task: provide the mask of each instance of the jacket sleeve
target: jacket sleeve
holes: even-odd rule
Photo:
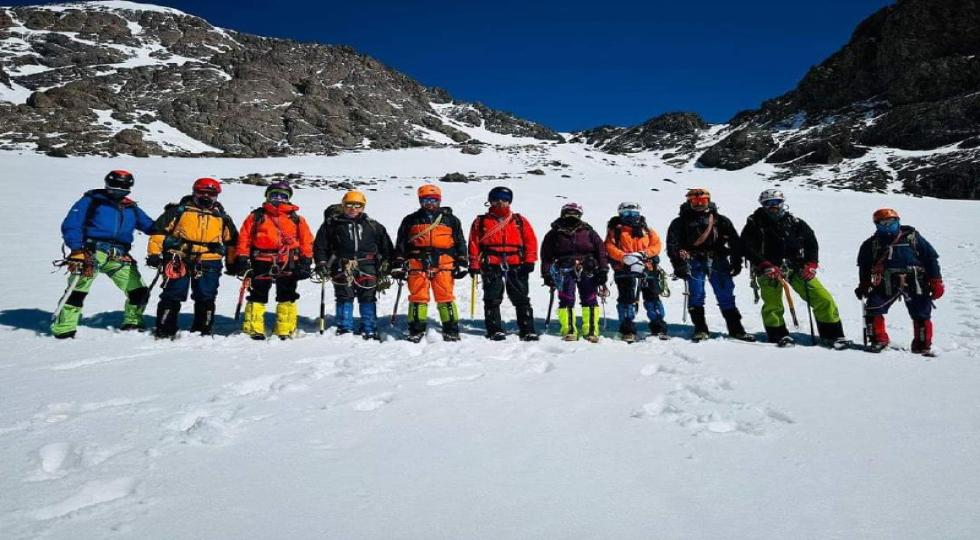
[[[742,247],[739,235],[730,219],[723,216],[719,216],[719,226],[721,234],[725,237],[729,251],[729,262],[732,267],[741,266],[743,258]]]
[[[864,284],[869,284],[871,281],[871,268],[874,263],[872,249],[872,239],[868,239],[863,242],[859,249],[857,260],[857,264],[859,268],[859,283]]]
[[[608,256],[605,245],[603,240],[594,229],[590,230],[590,234],[595,251],[595,255],[598,266],[597,266],[600,271],[608,271],[609,267]]]
[[[145,234],[152,234],[155,223],[153,219],[148,216],[146,212],[142,210],[139,206],[134,205],[133,207],[136,219],[136,228]]]
[[[942,278],[941,271],[938,260],[939,256],[934,248],[920,233],[916,232],[918,237],[917,244],[918,256],[924,267],[929,278]]]
[[[468,264],[467,251],[467,244],[462,230],[461,221],[453,215],[453,224],[452,228],[453,232],[454,245],[453,249],[454,253],[454,257],[457,262],[463,262],[465,266]]]
[[[64,242],[69,249],[73,251],[84,248],[84,222],[92,201],[91,197],[85,196],[77,201],[71,208],[64,219],[61,225],[62,236]]]
[[[762,249],[762,232],[751,217],[747,219],[741,235],[742,252],[749,261],[752,266],[757,266],[766,259]]]
[[[522,223],[522,230],[524,250],[524,263],[535,263],[538,259],[538,250],[536,234],[531,224],[524,216],[520,216]]]
[[[625,254],[622,250],[617,247],[615,241],[616,229],[613,227],[608,227],[606,237],[604,243],[609,258],[617,262],[622,262]]]
[[[479,230],[480,222],[484,217],[481,215],[476,217],[476,218],[471,225],[468,244],[469,264],[471,269],[479,269],[480,267],[481,250],[479,244]]]
[[[167,206],[162,214],[153,222],[148,243],[147,252],[148,255],[159,255],[163,253],[163,244],[166,237],[173,229],[175,225],[174,221],[176,218],[175,212],[172,206]]]
[[[645,256],[648,258],[652,258],[658,256],[662,249],[662,245],[661,240],[658,234],[654,229],[650,228],[647,234],[649,245],[644,251]]]
[[[252,232],[254,225],[254,214],[250,213],[243,223],[239,235],[236,251],[237,257],[249,257],[251,252],[251,244]]]
[[[394,257],[399,258],[405,258],[408,251],[407,241],[408,243],[409,217],[405,216],[399,226],[396,236],[396,242],[394,246]]]
[[[680,230],[682,226],[680,222],[680,218],[675,218],[668,227],[666,242],[666,249],[667,255],[673,267],[677,268],[677,267],[684,262],[680,260],[679,252],[681,249],[680,244],[681,240],[680,235],[681,234]]]
[[[309,259],[313,259],[314,254],[313,249],[313,244],[314,240],[313,235],[307,222],[304,217],[300,216],[298,226],[298,238],[300,245],[300,256]]]
[[[327,222],[324,222],[318,230],[313,243],[313,257],[316,264],[324,263],[329,261],[331,254],[331,249],[329,242]]]
[[[819,245],[815,234],[811,227],[805,222],[800,220],[802,230],[801,232],[803,243],[803,252],[804,262],[819,262]]]
[[[390,261],[394,256],[394,249],[391,238],[386,228],[376,221],[376,225],[380,233],[381,241],[379,245],[380,249],[379,253],[380,257],[383,261]]]
[[[554,261],[553,251],[554,235],[554,230],[549,230],[545,235],[542,242],[540,252],[541,270],[542,276],[547,275]]]
[[[229,264],[237,258],[237,244],[239,239],[238,230],[230,216],[226,215],[223,215],[223,229],[222,242],[226,249],[225,256],[225,260]]]

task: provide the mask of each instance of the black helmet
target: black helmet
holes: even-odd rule
[[[503,186],[499,186],[491,189],[488,195],[488,202],[492,202],[496,200],[502,200],[508,202],[508,203],[513,201],[513,193],[511,189]]]
[[[131,190],[134,184],[134,177],[130,172],[123,170],[113,170],[107,174],[104,180],[106,189]]]

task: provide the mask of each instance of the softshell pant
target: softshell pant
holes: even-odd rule
[[[98,275],[103,274],[109,277],[116,286],[126,294],[122,325],[142,326],[142,316],[149,296],[149,292],[142,280],[135,262],[111,258],[105,251],[96,251],[93,256],[94,261],[93,272],[91,276],[79,278],[63,307],[50,327],[52,334],[61,335],[76,331],[81,314],[84,301]]]
[[[577,290],[582,308],[582,335],[591,336],[598,336],[601,317],[601,313],[598,307],[598,288],[600,284],[596,282],[595,276],[589,273],[582,273],[577,279],[573,269],[569,268],[558,269],[559,280],[558,287],[559,306],[557,312],[560,328],[560,333],[565,336],[578,336],[578,331],[574,309],[576,290]]]
[[[269,294],[274,283],[276,290],[276,322],[274,333],[279,336],[284,337],[292,335],[296,330],[298,318],[298,309],[296,302],[300,296],[297,292],[298,279],[293,275],[268,276],[268,270],[272,265],[263,261],[253,261],[252,267],[256,277],[251,280],[250,289],[243,327],[243,332],[252,335],[264,334],[264,316],[266,304],[269,300]]]
[[[666,330],[666,325],[664,321],[665,309],[660,298],[660,283],[656,276],[648,276],[630,273],[624,273],[613,276],[618,290],[617,309],[620,321],[620,333],[635,333],[634,319],[637,313],[637,304],[641,297],[649,320],[651,331],[658,333]]]
[[[189,291],[194,302],[195,314],[192,330],[206,334],[211,333],[215,308],[215,300],[218,293],[219,284],[223,263],[219,260],[206,260],[189,266],[187,272],[181,278],[168,280],[163,287],[157,309],[156,333],[160,336],[173,336],[177,331],[177,316],[182,302],[186,301]]]
[[[710,282],[715,297],[721,310],[726,311],[737,307],[734,292],[734,282],[730,274],[730,266],[727,260],[719,259],[714,261],[698,259],[689,260],[690,276],[686,279],[689,293],[688,308],[700,307],[704,306],[706,298],[706,282]]]
[[[844,337],[838,308],[832,296],[816,277],[809,281],[803,280],[797,273],[790,273],[786,279],[793,290],[805,301],[809,297],[809,303],[821,337],[825,339],[834,339]],[[763,301],[761,311],[763,322],[770,340],[775,341],[788,334],[784,319],[784,289],[780,281],[761,276],[758,279],[760,294]],[[804,310],[798,310],[797,317],[808,317]]]
[[[455,300],[454,291],[454,280],[452,276],[453,260],[449,255],[440,254],[435,262],[419,259],[408,259],[408,275],[407,279],[409,291],[409,302],[427,304],[430,300],[430,290],[438,304],[450,303]]]
[[[933,304],[931,297],[927,294],[917,294],[913,291],[906,290],[904,297],[905,306],[913,322],[913,340],[911,347],[913,352],[919,352],[930,349],[932,343],[933,327],[931,319]],[[888,344],[890,339],[887,333],[884,316],[898,299],[903,297],[902,292],[896,292],[892,296],[888,296],[884,287],[880,286],[873,289],[867,299],[865,309],[866,324],[873,342]]]
[[[519,331],[522,336],[534,333],[533,311],[529,299],[529,274],[520,271],[518,267],[510,267],[505,271],[498,265],[483,265],[481,273],[483,284],[485,324],[487,335],[502,331],[502,323],[500,309],[505,291],[507,296],[516,309]]]

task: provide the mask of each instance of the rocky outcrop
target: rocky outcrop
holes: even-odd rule
[[[765,157],[776,148],[776,144],[771,134],[767,130],[751,127],[747,127],[738,130],[729,135],[703,153],[697,162],[700,166],[734,170],[741,169],[757,162]]]
[[[312,44],[248,35],[216,28],[202,19],[171,9],[137,4],[85,2],[67,8],[23,7],[0,9],[0,38],[8,44],[0,49],[0,83],[10,87],[14,83],[34,92],[22,103],[0,102],[0,121],[6,130],[0,144],[44,143],[68,154],[126,153],[264,156],[297,153],[329,153],[340,149],[373,148],[383,149],[463,142],[473,138],[465,128],[477,126],[495,133],[555,141],[562,138],[550,129],[479,104],[456,104],[444,90],[429,88],[349,47]],[[443,115],[437,108],[445,106],[468,110],[463,121]],[[113,122],[98,121],[111,113]]]
[[[676,154],[688,154],[693,153],[702,134],[709,126],[698,114],[686,112],[673,112],[654,117],[636,126],[628,128],[619,128],[611,126],[602,126],[576,133],[576,141],[584,142],[597,148],[612,153],[627,153],[654,150],[671,150]]]

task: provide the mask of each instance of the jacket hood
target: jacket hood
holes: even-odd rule
[[[636,223],[630,224],[625,222],[620,216],[616,215],[611,218],[607,224],[607,228],[613,228],[621,225],[624,227],[638,228],[642,230],[647,230],[648,226],[645,217],[641,215],[639,219]]]
[[[299,207],[291,203],[282,203],[277,206],[265,201],[262,206],[263,209],[267,214],[272,216],[283,215],[298,211]]]

